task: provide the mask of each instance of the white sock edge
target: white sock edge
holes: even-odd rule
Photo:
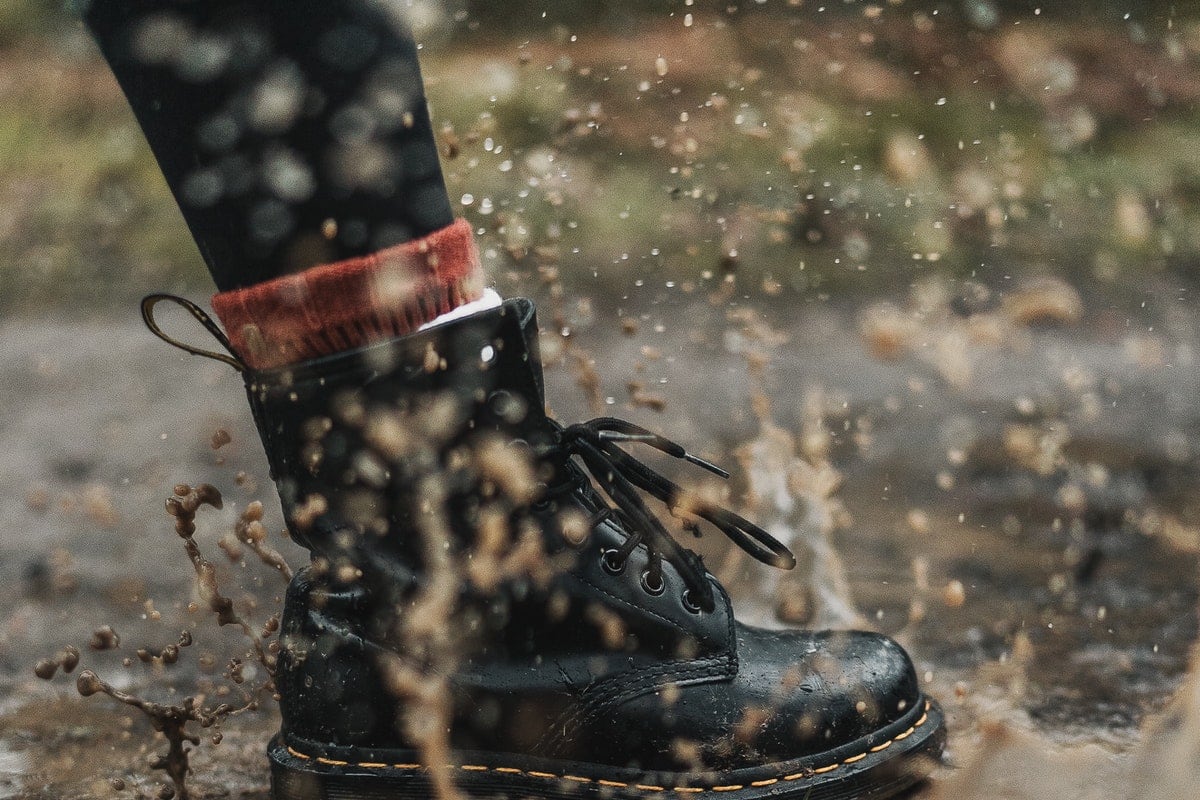
[[[478,313],[490,310],[500,306],[503,302],[501,297],[493,288],[486,288],[482,297],[451,310],[420,326],[418,330],[423,331],[433,327],[453,321]]]

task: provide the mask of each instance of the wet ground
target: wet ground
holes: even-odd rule
[[[926,287],[896,308],[804,305],[757,297],[750,312],[735,295],[710,304],[709,289],[642,288],[624,301],[572,303],[556,319],[571,335],[545,339],[551,405],[564,421],[611,413],[633,419],[734,465],[749,452],[763,469],[735,479],[735,495],[812,557],[814,574],[774,584],[706,540],[707,560],[736,587],[746,616],[767,619],[778,602],[797,620],[852,616],[907,643],[928,687],[950,713],[951,761],[924,794],[963,797],[1018,767],[1028,773],[1010,797],[1084,796],[1161,755],[1148,745],[1198,741],[1144,730],[1187,731],[1196,705],[1178,699],[1174,716],[1155,723],[1184,684],[1196,623],[1200,511],[1194,479],[1200,442],[1196,325],[1167,299],[1132,316],[1100,309],[1082,315],[1043,285],[1035,308],[1000,303],[965,315],[956,292]],[[156,797],[161,777],[147,769],[148,753],[163,749],[141,717],[103,697],[79,698],[70,678],[35,679],[32,666],[69,643],[82,649],[82,661],[115,685],[163,700],[219,689],[222,662],[245,646],[188,605],[196,600],[192,571],[162,506],[175,483],[210,481],[227,496],[223,511],[200,514],[197,541],[216,562],[218,541],[252,499],[263,499],[271,529],[282,527],[238,379],[227,367],[176,353],[143,331],[132,310],[123,320],[8,319],[0,328],[0,603],[7,610],[0,631],[0,797]],[[201,744],[192,783],[202,797],[265,797],[266,775],[261,748],[277,721],[269,706],[225,722],[220,745]],[[284,584],[260,564],[221,559],[223,586],[256,621],[267,619]],[[197,641],[173,667],[120,662],[140,647],[163,648],[185,628]],[[786,493],[804,502],[787,514],[772,506],[767,482],[786,473]],[[95,627],[109,623],[121,636],[120,649],[99,653],[86,647]],[[598,385],[577,366],[596,357]],[[278,543],[294,565],[302,560],[299,549]],[[545,303],[543,326],[556,317]]]

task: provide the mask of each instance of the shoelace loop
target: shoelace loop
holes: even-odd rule
[[[630,422],[612,417],[602,417],[564,427],[555,421],[560,437],[554,448],[567,458],[577,455],[596,483],[616,507],[600,511],[600,518],[610,513],[619,518],[628,537],[621,547],[605,556],[622,567],[638,545],[644,543],[650,556],[645,581],[652,587],[662,586],[661,563],[665,560],[675,566],[686,584],[693,602],[707,612],[715,607],[714,595],[700,557],[679,545],[658,519],[647,507],[638,490],[643,491],[664,503],[673,515],[683,520],[684,528],[699,536],[698,518],[709,522],[738,546],[760,562],[788,570],[795,566],[795,558],[788,548],[761,528],[737,514],[685,490],[624,450],[620,445],[628,443],[645,444],[675,458],[685,460],[723,478],[730,477],[725,470],[686,451],[681,445]]]

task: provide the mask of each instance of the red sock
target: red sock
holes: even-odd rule
[[[370,255],[324,265],[256,285],[215,295],[211,302],[238,355],[253,369],[268,369],[358,347],[411,332],[440,315],[481,296],[485,285],[481,264],[469,223],[460,220],[427,236]]]

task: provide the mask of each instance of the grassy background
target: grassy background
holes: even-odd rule
[[[1200,11],[1194,4],[1151,2],[1117,10],[1105,2],[1058,3],[1042,14],[1033,3],[749,0],[742,3],[527,2],[418,3],[415,18],[452,198],[481,231],[486,259],[504,288],[518,288],[546,274],[560,274],[574,291],[621,294],[636,280],[704,284],[734,274],[744,292],[817,299],[898,294],[922,274],[973,279],[1001,291],[1012,281],[1037,274],[1061,276],[1103,303],[1136,303],[1145,292],[1193,287],[1200,250]],[[148,290],[211,291],[202,263],[118,89],[79,23],[58,1],[10,0],[0,6],[0,311],[122,307]]]

